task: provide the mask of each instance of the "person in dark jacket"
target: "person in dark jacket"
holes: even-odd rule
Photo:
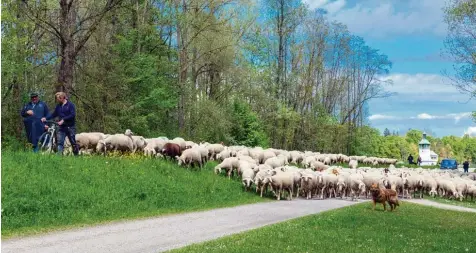
[[[39,94],[35,92],[30,94],[31,101],[29,103],[25,104],[21,111],[21,115],[23,118],[27,138],[29,143],[31,143],[33,147],[33,151],[36,152],[38,151],[38,145],[39,139],[45,130],[46,126],[40,119],[50,114],[48,109],[47,104],[39,99]]]
[[[410,154],[407,159],[409,163],[410,164],[414,164],[413,159],[414,159],[412,155]]]
[[[463,164],[464,173],[468,173],[469,167],[469,162],[467,158],[466,160]]]
[[[64,147],[64,143],[66,136],[67,136],[73,148],[73,154],[78,156],[79,150],[75,138],[76,131],[75,126],[75,118],[76,114],[75,109],[75,105],[66,98],[66,94],[63,92],[57,92],[55,95],[58,103],[55,108],[55,111],[51,114],[41,119],[42,122],[57,117],[59,118],[58,125],[59,125],[58,134],[58,154],[62,155]]]

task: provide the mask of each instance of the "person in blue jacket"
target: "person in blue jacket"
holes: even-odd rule
[[[76,131],[75,126],[75,118],[76,114],[75,109],[75,105],[67,99],[65,92],[57,92],[55,95],[58,103],[55,108],[53,113],[42,118],[41,121],[44,122],[47,120],[57,117],[59,118],[58,125],[59,125],[58,134],[58,154],[63,155],[64,143],[66,136],[67,136],[73,148],[73,153],[75,156],[78,155],[79,151],[75,138]]]
[[[21,111],[21,115],[23,118],[27,138],[29,143],[31,143],[33,147],[33,151],[36,152],[38,151],[38,143],[39,139],[45,130],[47,126],[40,119],[50,114],[48,109],[47,104],[39,99],[39,94],[35,92],[30,94],[31,101],[24,105]]]

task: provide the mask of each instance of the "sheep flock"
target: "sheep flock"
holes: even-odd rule
[[[381,187],[396,190],[401,198],[423,197],[423,194],[461,200],[470,197],[472,202],[476,194],[476,173],[466,173],[436,169],[410,168],[396,168],[397,159],[360,156],[349,156],[342,154],[322,154],[318,152],[306,151],[291,151],[269,148],[238,146],[226,146],[222,144],[197,143],[178,137],[170,140],[166,137],[148,138],[134,135],[129,129],[123,134],[106,134],[98,132],[76,133],[76,140],[80,150],[80,154],[85,155],[96,153],[103,154],[114,151],[119,151],[125,153],[141,153],[147,156],[177,161],[179,166],[201,168],[207,161],[216,161],[220,163],[213,169],[216,174],[241,179],[245,191],[253,190],[262,197],[267,193],[272,193],[278,201],[285,196],[290,200],[300,197],[308,199],[344,198],[355,199],[367,199],[372,198],[368,188],[375,182]],[[65,146],[65,154],[71,154],[72,148],[67,140]],[[349,169],[335,165],[338,164],[348,164]],[[371,165],[375,168],[364,167]]]

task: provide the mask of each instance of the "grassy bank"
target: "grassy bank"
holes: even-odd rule
[[[194,245],[173,251],[174,252],[315,252],[358,252],[375,253],[384,252],[388,253],[413,252],[417,253],[452,252],[476,252],[476,241],[473,240],[476,223],[475,214],[443,210],[404,202],[395,212],[383,212],[382,206],[377,206],[376,211],[372,211],[370,202],[292,220],[285,222],[203,243]]]
[[[46,156],[20,152],[3,151],[2,156],[2,223],[1,230],[3,238],[21,234],[27,234],[55,229],[122,219],[152,216],[209,209],[265,201],[253,192],[242,192],[241,182],[214,175],[212,169],[214,164],[210,163],[201,171],[190,171],[171,162],[156,159],[103,157],[99,156],[89,157],[68,157]]]

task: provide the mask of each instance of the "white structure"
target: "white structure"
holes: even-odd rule
[[[438,155],[434,152],[430,150],[430,143],[426,138],[426,134],[424,131],[422,140],[419,143],[419,155],[421,158],[421,166],[436,165],[438,161]]]

